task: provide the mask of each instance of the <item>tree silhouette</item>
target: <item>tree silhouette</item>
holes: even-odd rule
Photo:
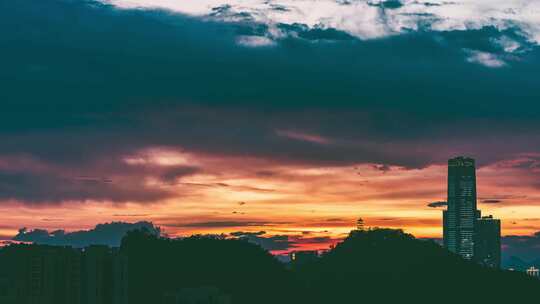
[[[127,261],[128,291],[129,304],[179,304],[310,303],[484,303],[535,303],[540,286],[540,281],[520,273],[486,268],[461,258],[431,241],[419,240],[400,230],[373,228],[366,230],[355,230],[343,241],[317,259],[311,259],[304,263],[294,263],[288,266],[280,262],[259,246],[240,239],[227,239],[221,236],[196,236],[180,239],[163,238],[144,230],[131,231],[124,237],[118,254]],[[42,304],[77,303],[67,299],[61,288],[69,288],[69,279],[64,275],[65,261],[77,261],[77,250],[64,247],[33,245],[13,245],[0,249],[0,303],[26,303],[28,298],[23,289],[16,289],[23,278],[29,262],[46,253],[50,260],[60,262],[51,264],[51,272],[62,276],[48,279],[45,283],[56,288],[47,296],[48,302],[31,302]],[[10,296],[13,302],[5,302]],[[70,295],[77,296],[75,290]]]
[[[224,298],[228,298],[234,303],[274,303],[281,302],[283,294],[291,294],[294,287],[291,278],[284,265],[276,260],[272,255],[258,246],[241,240],[229,240],[217,237],[196,236],[175,240],[160,238],[141,231],[134,231],[127,234],[122,242],[121,253],[127,256],[129,267],[129,292],[130,304],[145,303],[157,303],[166,298],[186,292],[186,289],[208,289]]]
[[[323,256],[318,262],[296,268],[297,276],[308,291],[311,303],[394,303],[398,302],[417,303],[447,302],[452,303],[470,303],[477,301],[484,303],[499,303],[519,299],[535,299],[540,288],[540,281],[532,279],[523,274],[486,268],[464,260],[457,255],[451,253],[432,241],[419,240],[400,230],[384,229],[354,230],[345,240]]]

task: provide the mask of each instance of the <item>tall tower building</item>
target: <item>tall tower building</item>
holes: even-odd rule
[[[457,157],[452,159],[448,160],[448,175],[447,210],[443,211],[443,236],[444,246],[450,251],[460,255],[464,258],[469,260],[473,258],[474,254],[475,225],[476,219],[480,217],[480,213],[477,209],[476,176],[475,171],[475,162],[473,158]]]
[[[500,268],[501,262],[501,223],[499,219],[496,219],[491,216],[484,216],[477,219],[476,223],[474,260],[482,265],[494,268]]]

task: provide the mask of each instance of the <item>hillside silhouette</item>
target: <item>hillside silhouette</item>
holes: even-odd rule
[[[284,298],[295,294],[295,286],[293,278],[282,263],[278,261],[269,253],[260,247],[245,241],[224,239],[217,237],[196,236],[175,240],[159,238],[143,231],[128,232],[122,243],[121,251],[129,261],[129,304],[171,303],[277,303],[294,299]]]
[[[180,300],[171,303],[367,303],[411,303],[454,302],[467,303],[474,301],[489,303],[504,303],[508,301],[536,299],[540,286],[540,282],[521,273],[485,268],[464,260],[431,241],[419,240],[399,230],[385,229],[374,229],[363,231],[353,231],[344,241],[315,261],[292,266],[288,269],[259,247],[244,241],[204,237],[194,237],[177,240],[161,239],[140,231],[130,232],[123,240],[121,251],[128,256],[130,273],[130,304],[154,303],[156,297],[164,299],[164,295],[174,295],[179,299],[183,297],[199,300]],[[202,300],[196,294],[215,294]]]
[[[540,281],[519,273],[486,268],[464,260],[459,256],[448,251],[432,241],[419,240],[400,230],[382,229],[354,231],[342,242],[316,262],[299,266],[294,271],[298,279],[302,281],[311,298],[305,302],[318,303],[358,303],[368,299],[371,303],[431,303],[435,302],[454,303],[505,303],[509,301],[537,299],[540,288]]]
[[[540,281],[523,273],[486,268],[464,260],[432,241],[420,240],[400,230],[374,229],[352,231],[346,239],[320,257],[301,262],[282,263],[261,247],[242,239],[228,239],[218,236],[195,236],[178,239],[163,238],[146,229],[129,231],[122,240],[121,247],[116,249],[103,246],[91,246],[80,250],[69,247],[19,244],[0,248],[0,303],[21,304],[103,303],[110,304],[174,304],[335,303],[536,303],[540,289]],[[97,288],[100,292],[95,301],[88,298]],[[42,272],[43,277],[35,275]]]

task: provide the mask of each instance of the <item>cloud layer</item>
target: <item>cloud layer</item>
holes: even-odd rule
[[[290,32],[285,29],[291,26],[304,25],[308,30],[318,31],[335,30],[363,40],[375,39],[421,31],[441,32],[477,30],[492,26],[500,31],[513,30],[521,40],[507,36],[493,38],[493,44],[501,47],[502,56],[480,50],[463,49],[469,54],[467,61],[494,68],[506,66],[505,58],[511,61],[513,56],[505,56],[525,51],[530,43],[537,45],[540,41],[540,5],[534,1],[518,0],[507,1],[475,0],[465,0],[449,2],[440,0],[426,1],[407,0],[379,1],[355,0],[351,1],[331,0],[316,1],[306,0],[273,0],[269,1],[255,0],[246,1],[242,0],[227,1],[219,0],[187,1],[151,0],[111,0],[106,3],[112,3],[123,8],[162,8],[211,20],[239,23],[256,23],[265,25],[269,30],[248,36],[243,36],[237,41],[241,45],[250,47],[275,45],[275,40],[280,40],[286,37],[299,35],[294,31]]]
[[[525,220],[538,211],[540,139],[539,77],[540,61],[537,34],[537,4],[532,1],[463,1],[454,3],[399,1],[151,1],[113,2],[50,0],[0,2],[0,71],[2,110],[0,114],[0,207],[6,227],[0,227],[3,236],[16,234],[16,226],[86,229],[100,222],[144,217],[168,228],[173,235],[266,230],[269,236],[312,233],[314,238],[339,236],[353,227],[356,217],[363,216],[369,225],[399,227],[422,236],[440,235],[440,210],[426,207],[426,203],[445,199],[445,162],[448,157],[464,154],[477,158],[482,209],[502,218],[505,234],[525,234],[540,230],[539,220]]]
[[[391,1],[376,1],[354,0],[350,1],[330,0],[317,1],[305,0],[272,0],[268,1],[256,0],[234,0],[230,1],[216,0],[205,0],[193,2],[182,2],[166,0],[110,0],[109,2],[125,8],[165,8],[192,15],[221,18],[222,20],[239,21],[251,20],[269,24],[305,24],[311,27],[334,28],[364,38],[378,38],[414,30],[427,29],[437,31],[476,29],[487,26],[496,26],[502,28],[516,26],[522,26],[524,32],[532,38],[537,37],[540,21],[538,14],[539,5],[534,2],[523,0],[497,1],[483,0],[464,0],[451,2],[438,0],[426,1],[401,0]]]

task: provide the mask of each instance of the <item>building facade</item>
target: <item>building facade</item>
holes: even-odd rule
[[[471,158],[459,157],[448,160],[448,174],[447,209],[443,213],[443,238],[444,246],[450,251],[460,255],[466,259],[471,260],[474,255],[474,244],[475,222],[479,215],[477,208],[475,160]]]
[[[481,211],[477,209],[477,201],[476,178],[475,160],[467,157],[457,157],[452,159],[448,160],[448,177],[447,210],[443,210],[443,242],[445,247],[450,251],[459,255],[468,260],[473,260],[487,267],[500,268],[501,260],[500,237],[501,239],[501,225],[500,220],[495,219],[491,216],[481,217]]]
[[[5,304],[128,304],[128,272],[127,258],[119,253],[118,249],[101,246],[91,246],[81,250],[76,248],[57,246],[20,244],[6,247],[0,251],[0,303]]]
[[[82,270],[82,304],[127,304],[128,300],[128,286],[127,261],[126,257],[120,254],[117,248],[111,248],[107,246],[99,245],[93,245],[83,249]]]
[[[23,244],[15,246],[11,246],[2,250],[0,266],[0,290],[0,303],[12,304],[80,304],[80,268],[81,254],[78,250],[68,247]]]
[[[474,259],[476,261],[480,264],[489,267],[496,268],[500,268],[501,264],[501,223],[499,219],[494,219],[493,216],[485,216],[477,219],[476,224]]]

